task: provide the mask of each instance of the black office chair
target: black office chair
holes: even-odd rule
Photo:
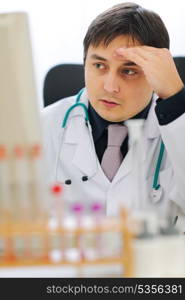
[[[185,84],[185,57],[183,56],[176,56],[175,58],[174,56],[174,61],[175,63],[180,76],[184,84]]]
[[[81,88],[85,87],[84,78],[84,68],[82,64],[60,64],[51,68],[47,73],[44,79],[43,95],[44,101],[44,106],[46,106],[55,102],[63,98],[77,94]]]

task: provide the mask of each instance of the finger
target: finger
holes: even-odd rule
[[[116,58],[121,60],[126,59],[133,62],[137,65],[139,65],[141,68],[145,66],[146,63],[146,59],[145,58],[138,54],[133,51],[131,51],[131,48],[119,48],[115,51],[115,55],[114,55]]]
[[[143,49],[151,52],[152,53],[158,54],[167,53],[171,55],[171,53],[169,49],[167,48],[160,48],[154,47],[143,45],[144,46],[139,46],[139,48],[143,48]]]
[[[132,47],[134,48],[129,48],[128,51],[130,51],[138,55],[144,59],[144,60],[148,61],[152,61],[156,60],[159,56],[157,55],[159,54],[154,51],[150,49],[147,49],[143,47]]]
[[[137,47],[134,47],[126,48],[127,51],[132,52],[139,55],[145,60],[150,60],[151,58],[154,59],[154,56],[158,56],[158,54],[154,49],[155,48],[150,47],[151,48],[153,49],[148,49],[150,48],[148,47],[149,48],[145,48],[145,46],[141,46]],[[123,51],[122,52],[123,54]]]
[[[140,52],[141,54],[146,55],[146,59],[148,54],[148,59],[152,54],[156,57],[170,57],[168,58],[172,57],[172,55],[169,50],[170,49],[164,48],[159,48],[147,46],[135,46],[137,47],[132,47],[133,50],[137,52],[138,50],[138,54]]]
[[[143,45],[141,46],[136,47],[139,48],[149,51],[149,52],[157,54],[161,52],[159,51],[166,49],[164,48],[158,48],[150,46]]]

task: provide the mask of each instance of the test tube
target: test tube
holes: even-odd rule
[[[160,240],[159,245],[160,245],[158,258],[160,266],[160,272],[159,277],[184,277],[185,275],[185,259],[184,255],[185,249],[185,238],[184,236],[177,227],[174,227],[173,222],[173,217],[169,217],[159,221],[160,234],[159,236]]]
[[[34,144],[27,147],[27,158],[29,171],[28,182],[28,193],[29,199],[28,203],[29,209],[28,219],[29,229],[29,233],[27,237],[27,246],[28,244],[27,252],[29,257],[33,259],[40,260],[48,261],[49,257],[49,240],[47,231],[49,219],[49,191],[47,195],[47,187],[45,183],[44,168],[42,157],[41,147],[40,144]]]
[[[147,196],[145,182],[145,177],[144,177],[146,173],[143,169],[143,164],[141,163],[145,154],[144,151],[143,142],[143,138],[144,120],[142,119],[131,119],[127,121],[126,120],[125,124],[128,128],[129,138],[129,151],[132,151],[132,155],[133,167],[135,171],[134,174],[136,174],[134,178],[135,192],[135,204],[134,208],[137,210],[144,209],[146,208],[146,198]]]
[[[9,231],[11,226],[11,207],[10,186],[10,177],[9,160],[7,147],[4,145],[0,145],[0,223],[1,239],[0,244],[1,259],[6,260],[10,260],[14,259],[14,256],[13,241]]]
[[[28,207],[29,202],[28,177],[29,170],[28,169],[28,162],[26,156],[26,150],[24,146],[20,145],[16,145],[13,149],[13,153],[11,161],[12,168],[11,181],[11,200],[13,222],[17,222],[15,223],[20,224],[25,227],[26,224],[28,220],[29,210],[29,205]]]
[[[49,203],[45,180],[44,167],[41,149],[41,145],[37,144],[30,146],[29,153],[29,157],[30,179],[30,217],[31,221],[41,225],[41,226],[45,226],[48,221],[49,207]]]
[[[78,229],[81,229],[82,227],[82,216],[84,209],[84,205],[81,203],[74,203],[71,208],[72,212],[74,215],[76,219],[76,224]],[[75,232],[76,238],[76,247],[78,250],[80,259],[82,259],[84,258],[84,254],[82,248],[81,239],[82,241],[82,233],[77,232],[76,234]]]
[[[91,217],[95,231],[93,232],[94,231],[87,233],[86,234],[84,238],[85,240],[85,248],[86,258],[90,260],[95,260],[101,257],[102,255],[103,246],[102,243],[102,233],[100,232],[100,228],[97,228],[101,226],[101,225],[103,214],[102,215],[103,208],[102,204],[100,202],[96,201],[92,203],[91,202],[90,209]]]
[[[51,187],[52,197],[52,220],[53,218],[57,225],[57,226],[61,227],[62,218],[63,214],[63,205],[62,196],[63,188],[61,184],[56,184]]]
[[[81,221],[82,213],[84,209],[83,205],[80,203],[75,203],[71,205],[71,214],[65,217],[63,221],[63,226],[65,231],[64,240],[64,258],[69,261],[80,261],[83,257],[83,255],[81,245],[81,233],[77,232],[77,228],[78,230],[80,226],[81,228]]]
[[[156,214],[150,211],[144,212],[138,211],[131,214],[134,221],[132,229],[134,234],[133,245],[133,251],[134,265],[133,263],[134,271],[134,277],[159,277],[161,264],[159,255],[160,249],[159,247],[160,243],[158,231],[158,225],[157,218]]]
[[[60,231],[61,226],[62,228],[63,212],[63,208],[62,195],[63,189],[62,185],[57,183],[58,184],[54,184],[51,188],[51,190],[52,196],[51,194],[52,200],[52,208],[51,219],[50,217],[48,228],[49,232],[49,236],[48,236],[50,248],[49,251],[49,258],[52,262],[56,263],[61,261],[63,257],[64,249],[64,240],[63,236]]]
[[[29,191],[29,170],[28,165],[27,150],[26,145],[21,144],[17,144],[12,148],[10,161],[11,167],[11,182],[10,186],[11,198],[11,211],[13,226],[14,226],[13,230],[14,232],[16,227],[16,234],[15,231],[12,235],[13,244],[14,250],[14,254],[17,259],[28,259],[31,255],[30,243],[29,226],[30,226],[29,221],[30,206]]]
[[[96,244],[99,246],[99,254],[101,258],[109,258],[120,257],[123,245],[122,244],[122,234],[114,229],[118,224],[120,221],[121,223],[120,215],[116,218],[110,216],[103,219],[102,220],[102,225],[105,229],[107,227],[108,229],[103,232],[101,232],[101,236],[97,239],[100,241]],[[102,219],[99,219],[99,224],[101,224],[100,221]],[[102,217],[100,214],[99,218]]]
[[[0,145],[0,227],[2,227],[7,221],[8,219],[10,222],[10,210],[11,206],[10,201],[10,176],[8,158],[8,154],[7,147],[4,145]]]

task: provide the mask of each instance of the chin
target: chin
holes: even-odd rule
[[[104,119],[110,122],[120,122],[124,121],[124,118],[119,118],[105,114],[101,114],[100,116]]]

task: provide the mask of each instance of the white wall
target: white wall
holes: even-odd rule
[[[0,12],[19,11],[26,11],[29,16],[35,67],[35,70],[40,104],[42,107],[42,90],[44,77],[49,68],[56,64],[64,62],[74,62],[81,63],[83,55],[83,46],[82,48],[83,38],[89,24],[99,13],[113,5],[125,1],[105,0],[94,0],[90,1],[86,0],[28,0],[1,0],[0,8]],[[179,0],[173,1],[165,0],[137,0],[133,1],[155,11],[161,16],[168,29],[171,39],[171,51],[173,55],[185,55],[185,0]]]

